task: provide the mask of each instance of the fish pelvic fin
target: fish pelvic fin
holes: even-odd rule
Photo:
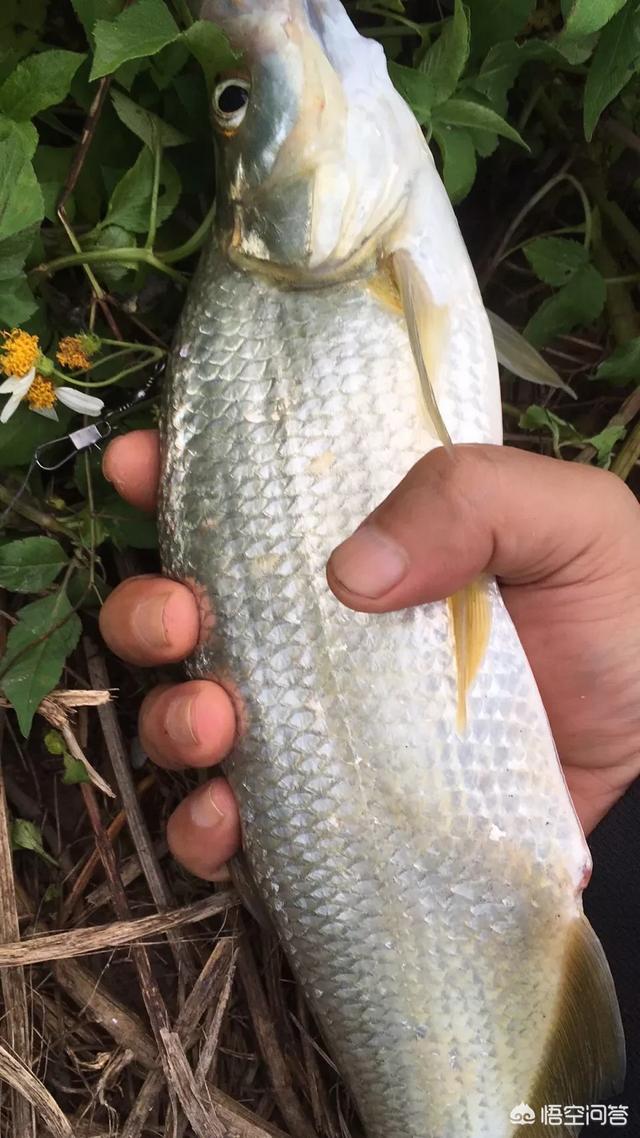
[[[393,271],[397,284],[410,342],[419,377],[426,413],[440,442],[450,451],[452,440],[439,408],[434,383],[437,377],[441,346],[448,330],[448,316],[446,307],[439,307],[432,302],[427,286],[408,251],[399,249],[392,256]]]
[[[462,733],[467,727],[467,700],[469,691],[484,659],[491,630],[491,610],[487,579],[479,578],[452,596],[448,602],[454,640],[457,677],[457,730]]]
[[[601,944],[585,916],[577,918],[567,949],[563,981],[556,1005],[553,1026],[529,1104],[536,1114],[536,1123],[517,1128],[517,1138],[552,1138],[559,1135],[572,1136],[579,1134],[582,1124],[561,1126],[545,1124],[542,1109],[546,1104],[586,1106],[605,1102],[610,1097],[621,1092],[625,1073],[625,1042],[613,981]]]

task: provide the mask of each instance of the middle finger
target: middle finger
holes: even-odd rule
[[[236,731],[235,713],[231,699],[219,684],[204,680],[193,680],[182,684],[157,687],[146,696],[140,709],[139,722],[140,741],[145,751],[157,765],[170,769],[177,769],[184,766],[200,768],[216,764],[226,757],[232,748]]]

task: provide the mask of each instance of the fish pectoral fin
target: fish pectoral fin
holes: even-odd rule
[[[436,395],[436,385],[441,347],[448,330],[448,310],[433,304],[426,284],[409,252],[405,250],[398,250],[392,256],[393,272],[397,283],[412,350],[419,377],[427,415],[440,442],[447,448],[452,447],[452,440],[439,408]]]
[[[479,578],[449,598],[449,608],[454,638],[457,678],[457,727],[459,732],[465,731],[467,722],[467,699],[469,691],[483,661],[488,644],[491,627],[491,608],[487,582],[485,578]]]
[[[585,916],[577,919],[566,953],[563,981],[555,1010],[554,1021],[532,1096],[527,1100],[536,1113],[537,1123],[519,1128],[516,1133],[524,1138],[550,1138],[555,1134],[572,1135],[581,1129],[567,1124],[563,1127],[543,1124],[541,1109],[547,1104],[556,1104],[584,1106],[607,1102],[608,1098],[622,1091],[625,1072],[625,1042],[613,981],[601,944]]]

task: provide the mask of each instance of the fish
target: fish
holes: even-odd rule
[[[600,1102],[621,1087],[624,1043],[613,983],[601,946],[583,914],[581,895],[590,872],[590,855],[565,784],[547,718],[532,673],[495,581],[485,579],[448,601],[381,615],[359,614],[340,605],[326,585],[326,559],[425,453],[443,445],[454,463],[457,443],[502,443],[501,404],[494,342],[469,255],[424,135],[392,83],[381,46],[358,32],[339,0],[205,0],[199,15],[222,29],[238,56],[237,66],[217,79],[210,94],[217,156],[217,218],[188,295],[169,364],[162,417],[161,548],[165,571],[192,587],[200,605],[203,634],[187,668],[192,676],[217,679],[234,700],[240,736],[225,769],[239,805],[246,861],[257,891],[359,1110],[367,1138],[502,1138],[578,1132],[571,1122],[548,1129],[543,1105]]]

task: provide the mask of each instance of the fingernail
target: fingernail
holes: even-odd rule
[[[150,648],[156,649],[165,647],[169,644],[165,620],[165,610],[170,593],[152,595],[148,600],[142,602],[134,610],[132,616],[133,630],[144,645]]]
[[[365,524],[333,552],[330,563],[333,574],[341,585],[351,593],[371,599],[378,599],[400,583],[407,574],[409,567],[409,559],[405,550],[371,524]]]
[[[225,816],[217,805],[213,796],[213,789],[211,785],[207,785],[193,795],[189,803],[191,818],[192,822],[198,827],[208,829],[216,828],[223,820]]]
[[[195,729],[195,708],[196,698],[174,698],[169,704],[165,717],[165,729],[172,742],[180,746],[192,746],[200,742]]]

